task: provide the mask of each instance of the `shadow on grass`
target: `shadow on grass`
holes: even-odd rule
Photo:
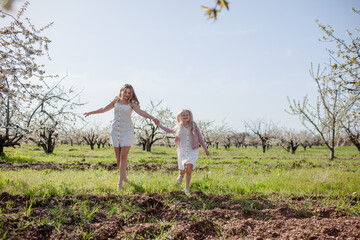
[[[21,156],[13,156],[7,155],[4,153],[3,152],[0,156],[0,164],[1,162],[3,163],[7,162],[16,163],[32,163],[36,162],[36,160],[32,158]]]
[[[140,185],[136,184],[132,182],[129,182],[128,184],[133,187],[135,192],[144,193],[145,193],[145,189]]]
[[[166,151],[157,151],[155,152],[151,152],[152,155],[168,155]]]

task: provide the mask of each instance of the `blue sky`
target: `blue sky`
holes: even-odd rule
[[[81,101],[89,103],[78,112],[84,112],[102,107],[111,101],[125,83],[132,83],[144,110],[151,100],[163,100],[163,106],[169,107],[175,114],[183,108],[188,108],[193,111],[195,120],[214,120],[217,125],[224,120],[237,131],[244,131],[243,121],[262,119],[268,119],[280,126],[297,129],[303,129],[298,117],[287,114],[284,110],[288,108],[287,97],[300,99],[308,93],[313,100],[316,95],[316,87],[309,73],[310,65],[328,63],[329,56],[325,49],[334,45],[317,41],[323,34],[315,22],[316,18],[322,23],[332,25],[338,35],[345,37],[346,28],[352,30],[358,26],[360,17],[352,12],[351,7],[360,8],[360,0],[256,0],[250,1],[230,0],[230,11],[221,12],[216,22],[207,20],[200,5],[213,6],[214,1],[184,0],[180,1],[162,0],[134,0],[130,1],[116,0],[101,1],[85,0],[72,1],[68,0],[57,1],[31,0],[27,15],[37,27],[53,21],[54,25],[44,33],[52,40],[50,47],[51,62],[47,62],[47,72],[68,76],[64,82],[67,86],[73,86],[82,91]],[[91,117],[91,119],[106,125],[112,120],[113,112]]]

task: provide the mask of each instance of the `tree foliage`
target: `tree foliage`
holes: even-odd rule
[[[256,135],[260,140],[262,148],[263,153],[267,152],[266,151],[270,146],[270,141],[273,136],[273,131],[272,133],[273,127],[274,127],[272,122],[270,121],[262,120],[258,120],[256,121],[244,122],[246,128],[248,129]]]
[[[31,105],[33,100],[38,100],[41,90],[45,78],[55,76],[45,76],[44,65],[37,64],[41,58],[48,55],[48,45],[50,41],[47,37],[42,36],[42,32],[51,26],[51,23],[37,30],[28,18],[23,19],[24,15],[29,3],[25,3],[16,16],[10,14],[0,10],[0,17],[5,26],[0,29],[0,115],[0,153],[2,153],[4,147],[16,146],[28,131],[23,110],[28,109]]]
[[[334,78],[336,82],[341,88],[341,102],[345,109],[346,113],[340,122],[343,129],[352,143],[357,147],[359,153],[360,155],[360,131],[359,127],[360,105],[360,80],[359,76],[360,70],[360,32],[359,28],[354,29],[353,31],[347,30],[347,38],[345,39],[341,38],[336,34],[334,29],[329,25],[326,26],[316,21],[325,34],[321,40],[321,41],[333,43],[336,47],[327,49],[332,60],[332,64],[330,64],[331,72],[335,77]],[[353,12],[358,15],[360,15],[360,11],[353,8]]]
[[[25,12],[30,3],[26,1],[16,16],[7,13],[0,10],[0,17],[8,25],[0,29],[0,124],[0,153],[3,153],[3,147],[7,147],[19,145],[21,140],[26,136],[37,144],[43,147],[45,153],[52,153],[54,149],[58,133],[70,126],[69,121],[73,123],[79,117],[74,112],[74,108],[82,105],[74,100],[79,95],[72,89],[66,89],[60,85],[61,80],[52,86],[51,79],[52,77],[55,81],[58,76],[50,75],[45,75],[45,64],[38,64],[45,59],[50,60],[48,53],[48,45],[50,41],[47,37],[42,35],[43,31],[47,29],[52,25],[51,23],[39,29],[32,25],[29,18],[24,17]]]
[[[78,101],[78,94],[73,88],[67,89],[60,86],[61,81],[54,86],[46,86],[47,91],[40,94],[37,106],[29,113],[27,128],[31,131],[28,138],[35,143],[43,148],[45,153],[53,153],[59,134],[65,133],[70,129],[74,128],[74,123],[82,119],[74,110],[78,107],[84,105]]]
[[[51,23],[39,29],[32,25],[29,18],[24,19],[24,14],[30,2],[26,2],[16,16],[7,13],[0,10],[0,16],[4,21],[9,23],[8,25],[0,29],[0,93],[1,91],[0,99],[1,103],[5,102],[7,98],[17,101],[31,100],[31,98],[37,97],[37,90],[42,86],[38,83],[33,83],[38,80],[43,81],[47,77],[55,77],[53,76],[45,76],[44,64],[38,64],[39,60],[44,56],[46,56],[50,59],[48,52],[48,45],[51,41],[45,36],[40,35],[53,24]]]
[[[335,49],[331,48],[327,49],[333,62],[331,65],[332,72],[330,73],[335,73],[337,76],[336,81],[340,83],[344,89],[350,92],[360,92],[360,81],[359,77],[360,61],[360,29],[358,28],[354,29],[354,31],[347,30],[348,39],[343,39],[335,34],[335,30],[329,25],[324,25],[318,22],[320,20],[316,20],[320,29],[326,34],[319,40],[321,41],[335,43]],[[354,14],[360,15],[360,11],[353,8]]]
[[[225,7],[228,11],[229,9],[229,2],[225,0],[215,0],[215,6],[211,8],[211,7],[202,6],[200,7],[204,10],[208,20],[209,19],[217,20],[218,13],[222,11]]]
[[[310,104],[306,95],[301,103],[294,100],[290,105],[290,113],[299,115],[303,123],[310,130],[317,133],[321,137],[322,141],[330,150],[330,159],[334,158],[335,149],[338,145],[343,131],[347,133],[350,140],[357,146],[360,154],[359,127],[359,119],[360,109],[359,105],[360,95],[360,82],[359,78],[360,60],[360,47],[359,28],[352,32],[348,29],[347,34],[349,39],[345,40],[337,36],[333,28],[329,25],[325,26],[317,20],[318,26],[322,29],[325,35],[319,40],[336,44],[334,48],[327,49],[331,58],[328,68],[324,68],[320,73],[320,65],[315,75],[311,70],[313,79],[315,80],[318,91],[318,98],[315,104]],[[356,14],[360,14],[358,10],[353,9]]]
[[[225,7],[228,11],[229,9],[229,1],[225,0],[215,0],[215,6],[211,8],[212,7],[201,6],[201,8],[205,11],[207,18],[208,19],[212,19],[217,20],[218,13],[221,12]],[[16,0],[1,0],[1,7],[7,10],[11,10],[14,2]]]

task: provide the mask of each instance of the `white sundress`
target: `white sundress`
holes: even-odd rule
[[[199,154],[199,148],[193,149],[192,146],[193,137],[192,137],[190,132],[187,128],[182,125],[181,128],[182,128],[179,132],[180,141],[178,147],[177,151],[178,153],[178,169],[183,170],[185,169],[185,165],[188,164],[192,164],[194,170]]]
[[[110,143],[115,147],[117,147],[132,146],[134,142],[134,126],[132,121],[131,116],[133,110],[130,106],[129,104],[123,104],[116,102],[114,106],[114,118],[111,129],[110,134]]]

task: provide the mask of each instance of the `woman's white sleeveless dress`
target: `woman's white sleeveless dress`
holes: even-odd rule
[[[130,106],[129,104],[123,104],[116,102],[114,106],[114,118],[111,129],[110,136],[110,143],[115,147],[117,147],[132,146],[134,142],[134,126],[132,121],[131,116],[133,110]]]

